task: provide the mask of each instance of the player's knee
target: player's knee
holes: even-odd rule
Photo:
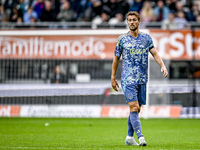
[[[140,110],[140,109],[139,105],[129,105],[130,109],[130,111],[135,112],[139,112]]]

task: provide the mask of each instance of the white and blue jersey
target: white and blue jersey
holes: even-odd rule
[[[145,84],[147,83],[148,79],[148,56],[149,50],[150,50],[154,47],[153,42],[151,38],[148,34],[141,32],[139,32],[139,34],[137,38],[132,37],[129,33],[129,32],[120,36],[118,39],[115,50],[115,56],[120,57],[121,57],[122,54],[122,65],[121,82],[124,93],[125,93],[126,89],[126,88],[130,88],[132,85]]]

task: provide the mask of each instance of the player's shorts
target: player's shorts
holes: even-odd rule
[[[126,100],[127,104],[128,103],[132,101],[138,101],[139,103],[139,105],[146,105],[146,84],[137,84],[133,85],[127,85],[124,93]]]

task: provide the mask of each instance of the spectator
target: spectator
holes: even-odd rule
[[[32,16],[30,18],[30,23],[35,23],[36,22],[36,18]]]
[[[132,5],[130,5],[130,11],[135,11],[140,12],[142,8],[143,4],[143,0],[134,0]]]
[[[21,9],[23,15],[24,15],[28,8],[28,3],[23,0],[19,0],[19,3],[17,7],[19,8],[17,9]]]
[[[10,16],[13,9],[17,3],[17,0],[6,0],[4,3],[4,10],[7,15]]]
[[[26,23],[30,23],[35,21],[32,20],[37,20],[38,16],[37,18],[37,14],[34,10],[33,12],[33,9],[30,5],[26,13],[24,14],[23,19],[23,21]]]
[[[30,0],[29,2],[29,6],[33,6],[31,7],[33,8],[37,2],[37,0]]]
[[[99,23],[102,22],[100,23],[107,22],[108,22],[109,18],[110,20],[111,8],[112,2],[108,1],[104,0],[106,1],[102,0],[102,8],[100,16],[95,17],[93,20],[93,22]],[[113,7],[113,6],[116,4],[113,4],[112,9]]]
[[[183,11],[178,11],[177,14],[177,18],[176,16],[175,20],[177,24],[178,29],[184,29],[186,27],[187,21],[185,17],[185,15]]]
[[[89,7],[91,7],[91,2],[90,4],[89,0],[81,0],[80,4],[81,8],[79,12],[78,13],[78,20],[83,21],[81,20],[87,21],[87,18],[88,14],[86,14],[85,10]]]
[[[16,23],[15,28],[19,28],[20,29],[25,27],[23,25],[22,27],[23,19],[22,17],[18,17]]]
[[[186,17],[187,20],[189,20],[188,16],[187,15],[188,12],[184,10],[183,5],[181,1],[177,1],[176,4],[176,13],[179,13],[177,12],[182,11],[183,12],[185,17]]]
[[[117,13],[115,16],[115,17],[110,18],[108,22],[110,25],[116,25],[118,23],[123,21],[124,19],[124,17],[122,13]]]
[[[74,12],[74,19],[77,18],[80,7],[80,0],[67,0],[70,2],[70,6],[71,8]]]
[[[96,16],[100,16],[102,12],[102,4],[101,0],[91,0],[92,4],[92,5],[91,9],[92,7],[91,17],[92,19],[96,17]]]
[[[157,15],[155,14],[153,14],[151,21],[152,22],[157,22]]]
[[[4,23],[10,22],[9,21],[8,16],[4,15],[3,14],[1,22]],[[7,26],[3,26],[1,27],[5,27]]]
[[[119,23],[117,22],[122,22],[124,19],[124,14],[128,12],[128,10],[124,10],[128,4],[128,3],[124,1],[112,0],[110,0],[110,6],[109,4],[110,12],[108,14],[110,15],[109,24],[114,24],[112,25]],[[122,5],[123,3],[124,2],[124,5]]]
[[[88,3],[88,7],[86,9],[84,13],[84,17],[83,20],[86,21],[90,21],[96,17],[96,16],[100,16],[102,12],[102,4],[101,0],[90,0]]]
[[[60,11],[60,7],[61,5],[60,0],[51,0],[52,4],[52,6],[54,10],[56,13],[57,16]]]
[[[172,30],[176,30],[178,28],[177,23],[175,20],[175,12],[173,11],[171,11],[169,15],[169,18],[163,21],[162,24],[162,29],[166,30],[167,29]]]
[[[196,22],[200,23],[200,14],[196,16]]]
[[[129,2],[128,4],[127,0],[118,0],[118,5],[119,9],[118,7],[119,12],[123,15],[123,19],[124,21],[125,17],[129,10]]]
[[[103,13],[104,15],[104,13],[107,14],[108,18],[107,20],[111,19],[110,18],[111,8],[111,2],[109,1],[101,1],[103,2],[102,6],[102,10],[101,17]]]
[[[88,0],[69,0],[71,7],[74,11],[75,12],[74,15],[74,20],[81,21],[84,15],[84,13],[88,5]]]
[[[0,5],[0,22],[4,22],[4,23],[9,21],[9,17],[7,13],[5,13],[4,8],[4,6],[2,5]],[[4,25],[1,26],[4,27]],[[5,25],[5,27],[6,27],[6,26]]]
[[[51,79],[51,83],[58,83],[56,84],[63,83],[68,83],[68,80],[66,76],[65,78],[65,75],[61,72],[61,68],[58,64],[55,68],[55,72],[52,78]]]
[[[165,6],[163,1],[162,0],[158,0],[157,5],[154,9],[154,11],[153,9],[154,13],[157,17],[157,21],[164,21],[162,20],[168,19],[169,13],[169,8],[166,6]]]
[[[33,6],[34,11],[36,12],[38,17],[41,15],[42,10],[43,10],[45,5],[43,1],[44,0],[37,0],[36,4]]]
[[[176,12],[179,11],[183,11],[183,6],[182,2],[178,1],[176,3]]]
[[[22,24],[23,22],[23,21],[22,17],[18,17],[17,20],[17,24]]]
[[[23,18],[23,15],[21,9],[17,9],[17,5],[15,5],[12,10],[11,14],[10,15],[9,21],[12,22],[17,22],[18,18]]]
[[[125,14],[127,13],[129,9],[129,5],[126,0],[110,0],[110,2],[108,3],[104,3],[103,9],[103,13],[104,11],[108,16],[109,23],[114,24],[119,23],[117,22],[122,22],[124,19]]]
[[[78,20],[83,21],[87,21],[85,22],[90,21],[91,21],[93,16],[92,17],[93,13],[92,15],[93,7],[93,5],[91,1],[90,0],[86,0],[88,1],[84,1],[86,2],[82,4],[82,11],[80,16]]]
[[[4,7],[1,3],[0,8],[0,22],[1,22],[4,15],[5,15]]]
[[[188,22],[189,21],[196,21],[196,16],[198,16],[200,14],[199,7],[198,5],[194,3],[192,7],[192,11],[187,13]]]
[[[98,8],[99,6],[99,13],[101,13],[92,19],[92,28],[97,28],[97,25],[101,24],[105,22],[108,22],[109,18],[110,20],[110,16],[109,14],[111,10],[110,7],[110,3],[111,2],[107,1],[102,0],[100,4],[99,2]]]
[[[66,0],[64,0],[62,5],[61,6],[61,10],[59,14],[57,15],[57,19],[60,21],[64,22],[68,21],[72,21],[73,19],[74,12],[70,7],[70,3]]]
[[[170,11],[176,11],[176,4],[177,0],[165,0],[166,5],[169,7]]]
[[[40,21],[47,22],[51,22],[56,21],[56,12],[53,10],[51,1],[47,0],[45,2],[45,6],[41,13],[40,17]]]
[[[108,22],[109,18],[110,18],[108,14],[106,13],[102,13],[101,16],[102,22]]]
[[[151,21],[153,16],[153,9],[150,2],[149,1],[145,1],[143,6],[140,12],[141,20],[142,22],[147,23]]]
[[[99,25],[105,22],[108,22],[109,18],[109,15],[108,14],[104,12],[104,13],[101,14],[101,16],[96,16],[92,21],[92,28],[97,28],[97,25]]]
[[[131,6],[132,6],[134,2],[133,0],[127,0],[127,1],[130,7]]]
[[[110,18],[115,17],[115,16],[117,13],[121,13],[121,11],[119,7],[118,8],[118,4],[116,0],[110,0],[110,6],[109,4],[110,9],[110,13],[108,14],[110,14]]]

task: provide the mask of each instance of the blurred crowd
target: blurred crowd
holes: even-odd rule
[[[1,0],[0,7],[0,22],[15,22],[19,23],[23,22],[28,24],[34,22],[71,22],[75,21],[88,22],[92,22],[96,24],[107,22],[110,24],[116,24],[120,22],[125,22],[127,11],[136,11],[140,13],[142,23],[155,22],[162,22],[162,29],[179,29],[184,28],[186,23],[192,21],[200,22],[200,4],[199,0],[148,0],[150,1],[144,0]]]

